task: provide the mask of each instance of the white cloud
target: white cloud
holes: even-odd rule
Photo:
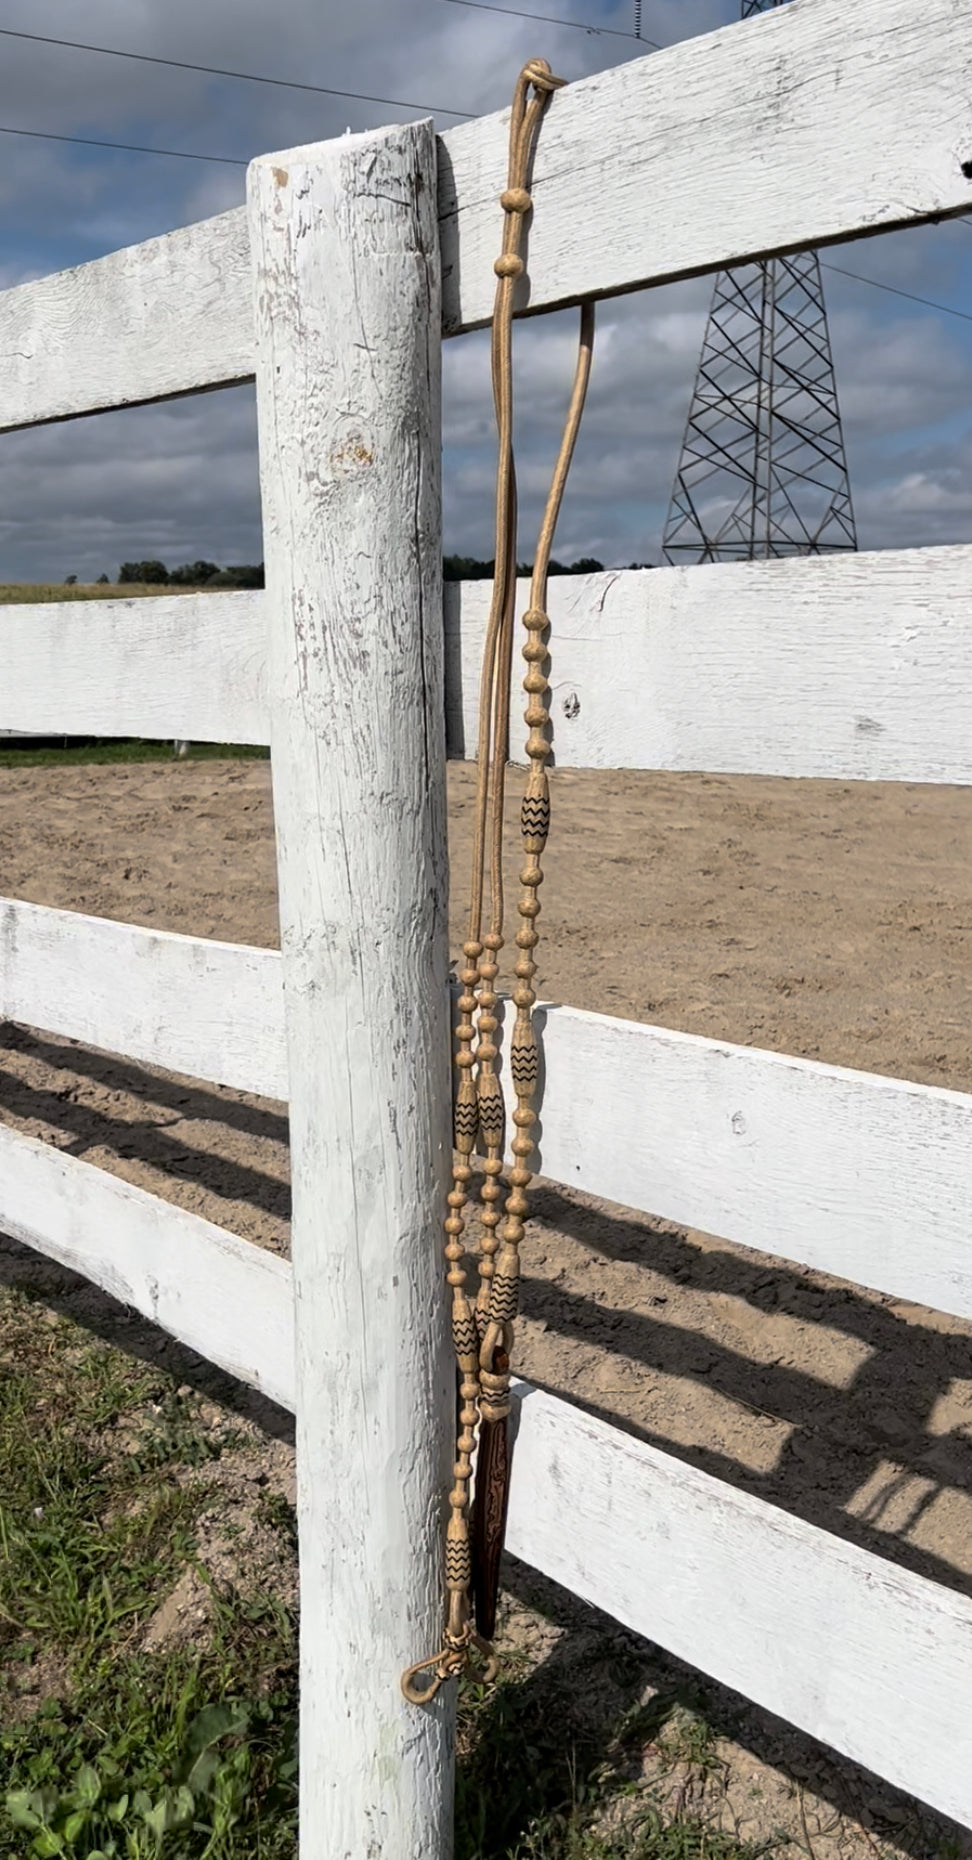
[[[8,0],[5,25],[476,112],[505,104],[520,61],[538,50],[571,78],[638,52],[632,41],[565,31],[435,0],[291,0],[286,16],[242,0]],[[239,392],[5,438],[0,446],[0,576],[112,573],[124,556],[258,560],[261,551],[252,395]],[[972,538],[972,329],[826,272],[835,357],[863,543]],[[696,281],[601,305],[589,404],[556,544],[558,554],[621,561],[656,558],[712,284]],[[5,40],[0,71],[0,121],[244,157],[395,119],[393,109]],[[0,287],[226,209],[243,199],[244,170],[112,155],[11,139],[0,177],[5,246]],[[486,336],[449,343],[444,353],[447,547],[491,555],[493,435]],[[571,380],[576,320],[566,313],[518,325],[516,335],[517,434],[522,514],[521,556],[529,556]],[[860,243],[829,255],[833,263],[960,306],[972,300],[972,228],[944,227]],[[644,0],[644,34],[664,42],[731,21],[739,0]],[[629,28],[628,0],[522,0],[525,6]]]
[[[159,557],[171,565],[201,557],[219,562],[260,560],[261,553],[253,390],[236,389],[184,401],[4,436],[0,450],[0,579],[61,579],[71,572],[88,581],[105,572],[113,579],[120,560]]]

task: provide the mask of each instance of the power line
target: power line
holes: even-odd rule
[[[246,167],[249,159],[226,157],[198,152],[170,150],[146,145],[136,145],[0,125],[0,135],[46,140],[74,145],[180,159]],[[825,264],[824,268],[863,284],[898,296],[945,314],[972,322],[972,314],[850,271],[843,267]],[[454,3],[474,4],[474,0],[454,0]],[[972,225],[972,221],[962,220],[964,224]]]
[[[136,145],[0,125],[0,135],[14,136],[45,140],[74,145],[225,165],[248,166],[248,158],[233,158],[198,152],[170,150],[146,145]],[[850,271],[843,267],[826,264],[825,268],[853,280],[963,320],[972,322],[972,314]],[[972,221],[962,220],[964,224],[972,225]],[[473,5],[473,0],[464,1]],[[465,0],[455,0],[456,4]]]
[[[869,278],[828,263],[825,268],[856,281],[890,293],[935,310],[967,321],[972,322],[972,314],[903,290],[880,281]]]
[[[495,4],[490,0],[446,0],[451,4],[460,4],[475,10],[482,10],[585,31],[589,35],[615,36],[641,43],[651,49],[658,50],[664,49],[658,43],[644,38],[639,34],[586,22],[566,19],[560,16],[547,16]]]
[[[470,118],[472,113],[446,109],[395,99],[244,72],[186,61],[96,45],[6,28],[0,28],[0,35],[23,40],[172,68],[329,96],[442,115]]]
[[[118,150],[195,161],[201,161],[226,165],[248,166],[247,160],[193,152],[177,151],[142,145],[134,145],[109,141],[6,126],[0,125],[0,135],[19,136],[97,148]]]

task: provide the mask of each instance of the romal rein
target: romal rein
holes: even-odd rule
[[[551,546],[588,387],[594,328],[593,305],[582,307],[577,367],[564,430],[537,542],[524,644],[528,773],[521,811],[522,866],[510,1070],[516,1098],[509,1191],[503,1212],[504,1101],[498,1076],[497,957],[504,945],[502,843],[516,585],[516,489],[512,445],[512,326],[514,290],[525,265],[520,253],[525,217],[532,207],[528,181],[540,126],[551,92],[563,84],[539,58],[525,65],[517,81],[511,114],[507,187],[499,199],[504,212],[503,250],[493,267],[498,279],[492,324],[492,382],[498,441],[494,576],[480,687],[476,819],[470,906],[456,1028],[455,1158],[445,1226],[453,1338],[459,1374],[458,1434],[446,1540],[447,1621],[442,1649],[407,1670],[401,1681],[406,1698],[419,1705],[432,1699],[443,1681],[470,1669],[489,1681],[498,1669],[492,1649],[509,1480],[510,1358],[519,1291],[519,1252],[527,1212],[538,1054],[532,1020],[541,862],[549,828],[547,583]],[[474,1301],[466,1291],[465,1218],[476,1142],[483,1153],[478,1288]],[[483,934],[487,829],[489,841],[489,930]],[[470,1514],[470,1481],[478,1437],[475,1502]]]

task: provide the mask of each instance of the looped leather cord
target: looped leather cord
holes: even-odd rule
[[[494,264],[497,281],[492,328],[491,374],[498,439],[494,573],[480,690],[472,885],[456,1030],[455,1159],[445,1227],[453,1338],[459,1374],[458,1436],[446,1540],[447,1625],[442,1649],[407,1670],[401,1684],[410,1702],[428,1703],[446,1680],[469,1670],[488,1681],[496,1672],[491,1648],[508,1491],[510,1349],[518,1300],[519,1250],[526,1204],[537,1058],[531,1019],[540,862],[549,822],[547,758],[546,589],[553,538],[587,390],[593,342],[594,306],[582,308],[579,353],[566,422],[538,538],[528,612],[524,617],[529,771],[521,818],[525,860],[520,879],[516,1010],[510,1060],[516,1095],[514,1154],[502,1236],[498,1236],[505,1129],[504,1101],[498,1077],[497,958],[503,946],[503,825],[516,587],[516,485],[513,452],[512,319],[516,284],[524,269],[522,250],[525,219],[533,204],[527,187],[541,121],[551,93],[563,84],[543,59],[526,63],[517,80],[511,115],[502,251]],[[483,1158],[478,1292],[474,1303],[466,1292],[465,1218],[477,1142]],[[479,1443],[474,1549],[469,1513],[469,1489],[478,1433]],[[482,935],[488,840],[489,930]]]

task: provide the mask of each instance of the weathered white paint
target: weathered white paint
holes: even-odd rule
[[[972,157],[968,99],[972,70],[972,0],[857,0],[850,18],[843,0],[796,0],[793,5],[574,82],[553,98],[541,134],[531,191],[535,204],[520,302],[535,310],[699,273],[748,258],[817,245],[967,209],[972,203],[972,182],[960,165]],[[486,323],[493,312],[492,262],[499,249],[496,200],[505,183],[508,112],[449,129],[439,144],[444,334]]]
[[[174,934],[7,899],[0,899],[0,1017],[193,1077],[284,1100],[288,1097],[280,958],[275,951]]]
[[[301,1849],[308,1857],[370,1854],[374,1860],[444,1860],[451,1847],[451,1700],[423,1712],[406,1705],[397,1687],[403,1666],[438,1645],[442,1629],[442,1530],[455,1408],[441,1266],[441,1217],[450,1144],[439,467],[439,275],[432,130],[421,123],[265,158],[249,169],[258,351],[257,384],[271,666],[271,739],[291,1108],[301,1600]]]
[[[536,204],[521,303],[531,311],[682,277],[757,256],[817,245],[963,211],[972,205],[972,183],[960,166],[972,156],[967,104],[972,65],[972,0],[880,0],[858,0],[849,27],[843,0],[797,0],[794,5],[575,82],[554,98],[542,133],[532,189]],[[0,430],[179,394],[252,377],[254,363],[245,213],[234,212],[0,295]],[[497,198],[505,182],[508,111],[448,130],[439,140],[438,205],[443,265],[443,330],[447,336],[489,321],[499,234]],[[888,132],[888,97],[909,98]]]
[[[972,1235],[968,1221],[972,1179],[972,1096],[566,1008],[539,1009],[542,1049],[540,1169],[548,1178],[930,1307],[972,1318]]]
[[[183,595],[18,605],[4,609],[0,623],[0,724],[28,733],[262,744],[268,741],[265,616],[262,591],[226,590]]]
[[[253,377],[253,338],[248,235],[244,210],[238,209],[89,263],[0,292],[0,431],[170,397]]]
[[[554,760],[564,767],[681,769],[855,779],[972,783],[972,545],[906,551],[556,578],[550,583]],[[230,593],[9,608],[0,627],[0,722],[43,733],[122,735],[263,744],[269,740],[263,593]],[[479,680],[489,583],[473,582],[445,588],[447,736],[451,755],[474,758]],[[523,759],[521,664],[514,667],[511,755]]]
[[[972,1600],[879,1558],[632,1438],[554,1397],[521,1383],[507,1541],[512,1553],[663,1647],[963,1824],[972,1827]]]
[[[288,1407],[293,1407],[292,1275],[288,1262],[103,1170],[0,1124],[0,1230],[86,1277],[122,1303],[132,1307],[209,1360]]]
[[[972,782],[972,548],[965,546],[555,578],[550,585],[553,749],[556,762],[565,767],[683,769],[792,776],[964,783]],[[477,696],[490,583],[472,582],[446,588],[447,730],[451,754],[476,756]],[[514,666],[511,756],[522,762],[525,739],[522,663]],[[527,608],[528,583],[519,587],[518,612]]]
[[[536,1014],[543,1058],[540,1155],[546,1177],[937,1309],[972,1317],[972,1244],[966,1219],[972,1171],[972,1096],[554,1005],[541,1005]],[[192,1076],[284,1100],[288,1090],[280,963],[277,952],[190,938],[2,899],[0,906],[0,1016]]]

